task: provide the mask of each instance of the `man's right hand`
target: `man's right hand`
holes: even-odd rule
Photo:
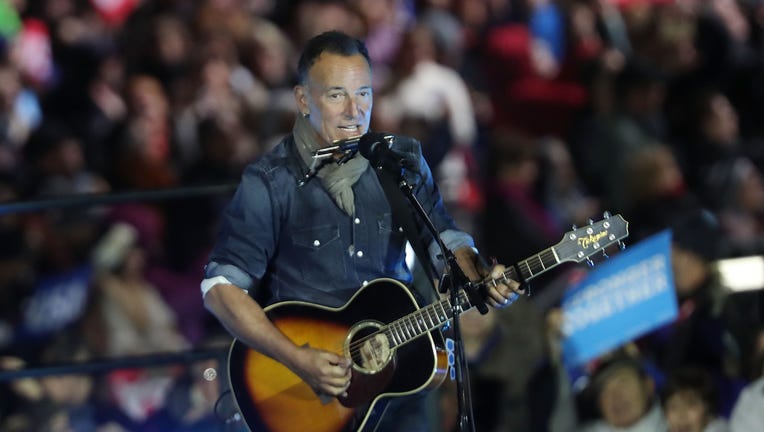
[[[320,395],[324,394],[337,397],[347,396],[347,390],[350,384],[351,372],[351,360],[338,354],[304,346],[299,349],[295,358],[292,370]]]
[[[254,349],[285,365],[315,390],[318,395],[345,396],[351,377],[351,360],[338,354],[305,346],[297,346],[272,324],[261,307],[242,289],[230,284],[218,284],[208,291],[204,296],[205,305],[235,337]]]

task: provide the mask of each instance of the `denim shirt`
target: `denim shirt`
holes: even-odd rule
[[[260,159],[247,167],[235,195],[222,214],[217,241],[205,269],[206,279],[222,276],[267,304],[288,300],[299,300],[335,307],[345,304],[360,287],[376,278],[389,277],[410,285],[413,276],[405,261],[406,234],[392,220],[391,209],[373,168],[367,169],[353,186],[355,198],[355,214],[350,216],[339,208],[318,179],[313,179],[301,186],[297,185],[307,169],[297,153],[291,134]],[[429,215],[448,247],[473,246],[473,240],[469,235],[458,230],[452,218],[447,214],[429,168],[421,154],[419,141],[403,136],[396,138],[393,149],[410,159],[418,169],[405,171],[406,180],[414,187],[415,195]],[[431,238],[425,228],[420,235]],[[431,254],[438,250],[430,245]]]

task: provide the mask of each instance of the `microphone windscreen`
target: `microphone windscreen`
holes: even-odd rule
[[[382,155],[385,150],[387,150],[387,141],[385,138],[386,134],[378,132],[368,132],[360,138],[358,145],[358,149],[362,156],[373,162],[377,161]]]

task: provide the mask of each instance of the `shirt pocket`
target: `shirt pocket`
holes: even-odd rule
[[[292,234],[292,238],[295,249],[298,253],[297,264],[304,277],[314,281],[328,281],[343,275],[345,271],[339,227],[335,225],[320,225],[295,230]],[[316,286],[325,286],[320,283]]]
[[[340,236],[339,229],[336,225],[323,225],[312,227],[304,228],[297,230],[293,233],[293,241],[295,245],[316,252],[331,246],[331,242],[337,242]]]

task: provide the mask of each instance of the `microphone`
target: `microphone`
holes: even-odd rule
[[[391,142],[394,137],[388,134],[376,132],[368,132],[360,138],[358,145],[358,151],[375,167],[396,173],[400,173],[404,169],[411,169],[416,170],[417,167],[415,163],[410,161],[406,156],[395,151],[390,148]]]

